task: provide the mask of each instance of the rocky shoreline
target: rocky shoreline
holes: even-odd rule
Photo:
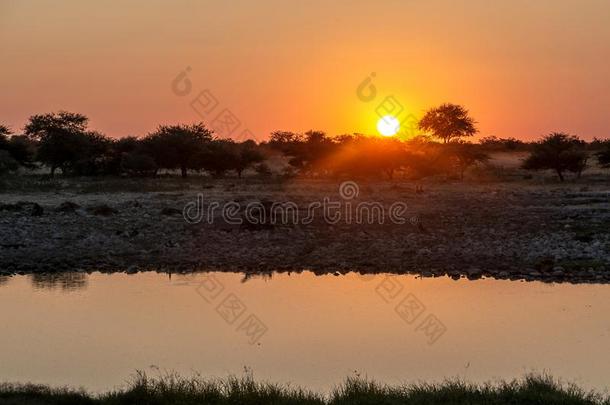
[[[327,197],[341,202],[336,182],[312,182],[285,186],[253,184],[219,184],[203,188],[194,187],[176,192],[133,192],[77,193],[73,192],[1,194],[0,200],[0,275],[65,272],[120,271],[131,273],[143,271],[183,272],[209,270],[253,272],[292,271],[310,270],[318,274],[355,272],[374,273],[419,274],[424,277],[443,276],[476,278],[487,277],[515,280],[585,283],[610,283],[610,198],[606,184],[562,186],[507,184],[439,184],[427,187],[425,193],[416,193],[413,183],[374,183],[361,185],[357,197],[350,202],[376,202],[387,208],[397,201],[406,204],[409,221],[399,224],[388,220],[365,224],[346,221],[331,224],[323,218],[315,217],[308,223],[249,222],[231,223],[219,214],[196,223],[189,223],[183,216],[184,207],[195,203],[200,194],[203,208],[230,203],[238,207],[236,212],[243,217],[248,204],[257,203],[264,207],[274,203],[295,203],[303,213],[311,203]]]

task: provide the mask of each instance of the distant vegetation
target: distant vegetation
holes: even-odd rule
[[[255,382],[251,377],[208,380],[197,378],[187,379],[172,375],[151,379],[140,372],[128,388],[97,396],[90,395],[84,392],[67,389],[57,389],[36,385],[0,385],[0,404],[64,404],[68,405],[87,404],[184,404],[212,404],[217,405],[230,404],[249,405],[276,404],[339,405],[408,404],[498,405],[511,404],[530,405],[555,405],[609,405],[610,400],[594,393],[588,393],[574,386],[564,386],[545,376],[528,376],[522,380],[492,385],[475,385],[457,381],[449,381],[439,384],[422,384],[391,387],[358,378],[349,378],[327,396],[297,388],[268,383]]]
[[[582,172],[587,166],[588,155],[586,149],[586,143],[578,138],[564,133],[552,133],[535,144],[531,154],[524,162],[523,168],[533,170],[541,170],[545,169],[554,170],[557,174],[560,180],[564,181],[564,173],[568,171],[576,173],[579,178]]]
[[[216,138],[213,132],[202,123],[187,125],[181,124],[160,126],[153,132],[141,137],[132,136],[116,139],[89,129],[87,117],[81,114],[63,111],[31,116],[23,129],[23,134],[15,134],[6,126],[0,124],[0,174],[12,173],[21,169],[47,168],[51,177],[60,169],[63,175],[78,176],[111,176],[152,177],[158,175],[160,170],[178,171],[183,178],[192,172],[207,173],[220,178],[230,172],[240,177],[247,169],[262,177],[275,175],[286,176],[336,177],[341,176],[394,178],[397,173],[414,180],[437,175],[463,180],[466,171],[475,166],[485,166],[490,158],[490,153],[519,151],[530,153],[521,166],[527,170],[553,170],[562,182],[567,172],[579,177],[594,159],[603,167],[610,168],[610,140],[594,140],[588,144],[577,137],[563,133],[553,133],[536,142],[527,143],[513,138],[504,139],[491,136],[482,138],[478,144],[463,140],[479,132],[475,122],[463,106],[444,104],[427,112],[418,124],[422,134],[405,141],[393,138],[355,134],[331,136],[319,131],[300,133],[285,131],[272,131],[269,141],[260,143],[250,140],[239,142]],[[285,164],[282,168],[273,170],[270,161],[279,156]]]

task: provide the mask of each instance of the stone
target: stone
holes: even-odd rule
[[[182,215],[182,211],[178,209],[171,207],[164,207],[159,214],[167,216]]]
[[[69,213],[73,213],[77,210],[81,207],[77,204],[73,202],[69,201],[66,201],[61,204],[54,210],[57,212]]]
[[[41,216],[44,214],[44,210],[39,204],[35,203],[33,203],[32,206],[30,213],[33,216]]]
[[[105,204],[102,204],[102,205],[90,207],[86,210],[92,214],[95,215],[104,216],[108,216],[113,215],[118,213],[119,212],[115,209]]]

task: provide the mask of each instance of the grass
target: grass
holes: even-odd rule
[[[610,399],[594,393],[587,392],[573,385],[561,384],[551,377],[543,375],[529,375],[521,379],[503,383],[478,385],[457,381],[448,381],[438,384],[420,384],[397,386],[389,386],[358,378],[349,378],[329,394],[324,395],[293,387],[255,381],[251,376],[220,379],[204,379],[200,377],[185,378],[172,374],[151,378],[140,372],[125,389],[94,396],[83,391],[65,388],[53,389],[45,386],[5,384],[0,385],[0,404],[46,404],[69,405],[92,404],[116,405],[129,404],[148,404],[153,405],[176,404],[258,405],[269,404],[343,405],[446,404],[466,405],[489,404],[493,405],[516,404],[586,404],[610,405]]]

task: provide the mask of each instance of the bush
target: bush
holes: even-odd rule
[[[560,180],[564,182],[564,175],[565,171],[575,172],[579,176],[586,167],[587,159],[587,154],[584,148],[585,143],[577,137],[562,133],[552,133],[541,140],[534,145],[533,150],[529,157],[525,160],[522,167],[527,170],[554,170],[557,174]]]
[[[261,164],[256,165],[254,169],[257,174],[261,177],[268,177],[272,176],[272,172],[268,165],[264,163],[259,163]]]
[[[121,168],[123,172],[129,175],[142,176],[152,176],[156,173],[157,169],[157,165],[155,161],[151,156],[139,153],[128,153],[123,156],[121,162]]]
[[[19,168],[19,162],[10,155],[8,151],[4,150],[0,150],[0,175],[10,172],[15,171]]]
[[[606,168],[610,168],[610,145],[608,145],[605,150],[598,152],[596,156],[597,156],[598,162],[602,167]]]
[[[479,144],[485,149],[491,151],[513,151],[522,150],[526,149],[527,145],[526,143],[522,141],[515,138],[499,138],[495,136],[489,136],[481,139]]]

